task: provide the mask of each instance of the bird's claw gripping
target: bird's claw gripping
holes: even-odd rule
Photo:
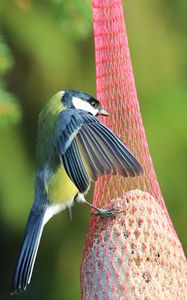
[[[85,199],[83,194],[79,193],[78,193],[75,198],[76,201],[79,202],[84,203],[91,207],[93,210],[94,208],[94,212],[92,212],[92,215],[96,216],[107,217],[114,217],[118,214],[123,212],[125,211],[120,209],[122,209],[122,207],[118,207],[104,208],[99,208],[96,206],[90,203]]]
[[[101,208],[97,208],[97,211],[91,213],[95,216],[111,217],[115,217],[118,214],[124,212],[124,210],[119,210],[116,208],[112,207],[112,208],[105,209]]]

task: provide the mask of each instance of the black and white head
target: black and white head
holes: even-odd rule
[[[64,90],[66,91],[62,91],[62,96],[61,100],[63,104],[66,108],[71,108],[83,110],[89,112],[95,116],[100,115],[104,115],[108,116],[109,114],[108,112],[103,109],[100,103],[97,99],[90,95],[86,93],[76,90]]]

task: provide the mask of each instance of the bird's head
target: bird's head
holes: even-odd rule
[[[61,100],[64,107],[67,108],[79,109],[87,111],[96,116],[99,115],[103,115],[107,116],[110,114],[105,110],[103,109],[100,103],[97,99],[90,95],[86,93],[76,90],[66,90],[62,92],[61,92],[62,97]]]

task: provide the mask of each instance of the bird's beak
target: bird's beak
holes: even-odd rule
[[[110,115],[107,111],[102,108],[101,108],[98,113],[99,115],[110,116]]]

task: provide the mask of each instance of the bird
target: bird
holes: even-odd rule
[[[72,218],[72,213],[71,208],[75,201],[85,203],[91,206],[98,215],[105,217],[115,216],[115,210],[99,208],[88,202],[85,197],[90,188],[91,183],[96,181],[100,176],[108,174],[119,175],[125,177],[132,176],[130,177],[138,176],[143,172],[143,168],[134,156],[117,135],[98,119],[98,115],[108,116],[109,114],[102,106],[98,99],[84,92],[77,90],[64,90],[55,94],[44,107],[39,115],[38,126],[36,156],[35,187],[35,195],[26,226],[25,233],[12,280],[11,294],[17,293],[25,291],[30,282],[40,241],[45,224],[56,214],[68,208],[70,217]]]

